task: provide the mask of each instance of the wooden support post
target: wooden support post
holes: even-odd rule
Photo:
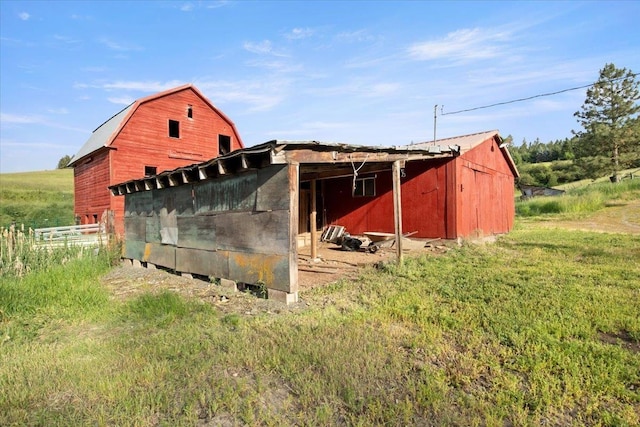
[[[402,216],[401,193],[401,187],[400,172],[401,166],[400,161],[394,161],[392,168],[393,195],[394,205],[394,215],[395,237],[395,242],[397,258],[397,263],[402,264],[403,260],[402,246]]]
[[[312,178],[311,183],[311,207],[310,218],[311,240],[311,259],[316,261],[317,255],[317,217],[316,194],[316,180]]]

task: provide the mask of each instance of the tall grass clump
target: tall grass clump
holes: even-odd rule
[[[628,200],[640,197],[640,179],[628,180],[614,184],[607,182],[599,182],[586,186],[567,190],[566,194],[561,196],[539,197],[516,202],[516,215],[524,217],[528,217],[552,214],[587,214],[595,212],[604,208],[609,204],[618,200]]]

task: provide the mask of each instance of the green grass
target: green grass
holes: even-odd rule
[[[169,292],[142,295],[126,301],[112,300],[98,281],[109,263],[79,261],[36,275],[0,283],[1,307],[0,336],[0,425],[194,425],[198,423],[253,425],[610,425],[638,425],[640,406],[640,355],[637,350],[640,337],[640,237],[540,229],[529,227],[516,230],[493,245],[464,247],[440,256],[408,259],[403,267],[388,265],[381,270],[367,269],[356,282],[343,281],[302,294],[310,308],[276,315],[221,314],[214,306]],[[603,334],[615,338],[606,343]]]
[[[610,203],[640,198],[640,179],[627,180],[614,184],[604,181],[576,187],[566,190],[566,194],[559,196],[539,197],[516,202],[516,215],[526,217],[550,214],[563,214],[582,215],[592,213],[602,209]]]
[[[19,225],[23,224],[30,228],[69,225],[74,224],[73,209],[73,169],[61,169],[58,170],[18,173],[8,173],[0,174],[0,226],[8,227],[14,221]]]

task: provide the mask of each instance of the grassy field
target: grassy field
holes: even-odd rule
[[[73,169],[61,169],[58,170],[18,173],[6,173],[0,174],[0,226],[7,227],[14,221],[19,225],[23,224],[28,228],[69,225],[74,224],[73,211]]]
[[[259,314],[225,312],[210,303],[166,291],[116,299],[101,282],[113,258],[108,252],[74,254],[21,277],[6,275],[0,282],[0,426],[39,425],[197,426],[239,425],[439,425],[589,425],[632,426],[640,424],[640,236],[540,228],[534,220],[517,221],[516,229],[489,246],[468,244],[441,255],[410,258],[401,267],[393,265],[365,269],[356,281],[342,281],[302,293],[305,307]],[[616,196],[618,201],[635,196],[633,188]]]

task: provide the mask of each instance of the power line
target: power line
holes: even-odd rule
[[[595,85],[600,82],[596,82],[591,84],[565,89],[558,91],[540,94],[528,97],[511,100],[472,108],[455,111],[451,112],[443,113],[440,115],[450,115],[482,109],[503,105],[515,103],[533,99],[543,97],[554,95],[562,93],[590,87]],[[639,73],[632,73],[632,74],[607,81],[609,82],[613,82],[624,79],[630,77],[636,77]]]

